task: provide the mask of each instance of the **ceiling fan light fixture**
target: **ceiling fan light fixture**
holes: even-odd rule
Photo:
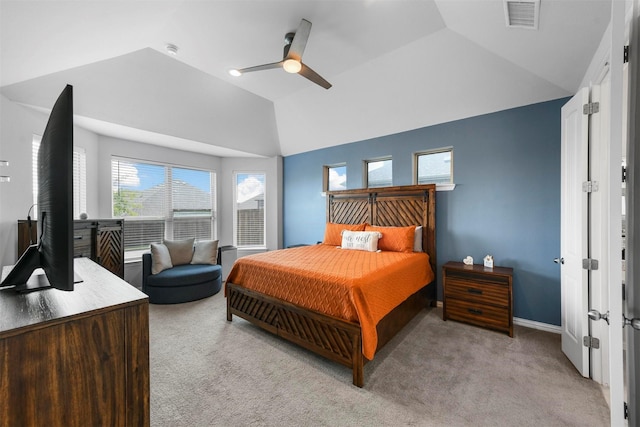
[[[242,75],[242,74],[239,70],[235,69],[232,69],[228,71],[231,76],[238,77]]]
[[[291,73],[297,73],[301,70],[302,66],[300,62],[300,61],[293,59],[286,59],[283,63],[283,68],[286,72]]]

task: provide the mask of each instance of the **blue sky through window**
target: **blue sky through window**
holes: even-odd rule
[[[237,202],[241,203],[254,197],[261,194],[264,194],[265,174],[261,173],[236,173],[236,187],[237,191],[236,198]]]

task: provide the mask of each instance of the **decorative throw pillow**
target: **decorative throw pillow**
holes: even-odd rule
[[[199,241],[195,243],[195,247],[192,259],[191,260],[191,264],[210,264],[214,265],[217,264],[217,257],[219,240],[206,240],[204,241]]]
[[[194,244],[194,239],[194,238],[176,241],[165,240],[164,243],[168,250],[171,257],[171,261],[174,266],[188,264],[191,262],[193,256]]]
[[[151,270],[151,274],[157,274],[166,269],[172,268],[173,266],[170,255],[168,249],[165,245],[152,243],[150,246],[152,263]]]
[[[415,230],[414,239],[414,244],[413,251],[416,252],[423,252],[423,236],[422,231],[423,227],[421,226],[416,226]]]
[[[354,231],[344,230],[342,233],[341,249],[362,250],[372,252],[376,252],[378,249],[378,241],[382,234],[378,232],[362,231]]]
[[[382,233],[382,237],[378,243],[378,248],[383,251],[406,252],[413,252],[414,248],[415,226],[399,227],[388,227],[367,225],[364,231],[377,231]]]
[[[335,246],[340,246],[341,244],[342,238],[341,234],[343,230],[356,231],[364,231],[365,227],[365,223],[359,224],[348,224],[332,223],[330,222],[326,224],[324,239],[323,244]]]

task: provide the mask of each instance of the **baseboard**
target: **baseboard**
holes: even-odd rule
[[[553,333],[560,334],[562,330],[560,326],[534,321],[526,319],[516,318],[514,317],[513,321],[515,325],[526,327]]]
[[[526,319],[518,318],[514,317],[513,321],[514,325],[522,326],[528,328],[540,330],[553,333],[560,334],[562,330],[560,326],[543,323]],[[436,305],[439,309],[443,307],[442,301],[437,301]]]

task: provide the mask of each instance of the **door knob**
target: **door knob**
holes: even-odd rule
[[[588,311],[588,317],[592,320],[597,321],[601,320],[605,320],[608,325],[609,323],[609,314],[608,310],[605,314],[601,314],[598,310],[592,310]],[[640,329],[640,318],[638,321],[638,326]]]
[[[564,264],[564,258],[554,258],[553,262],[557,264]]]
[[[623,316],[624,318],[624,326],[630,325],[633,329],[638,330],[640,330],[640,318],[632,318],[630,319]]]

